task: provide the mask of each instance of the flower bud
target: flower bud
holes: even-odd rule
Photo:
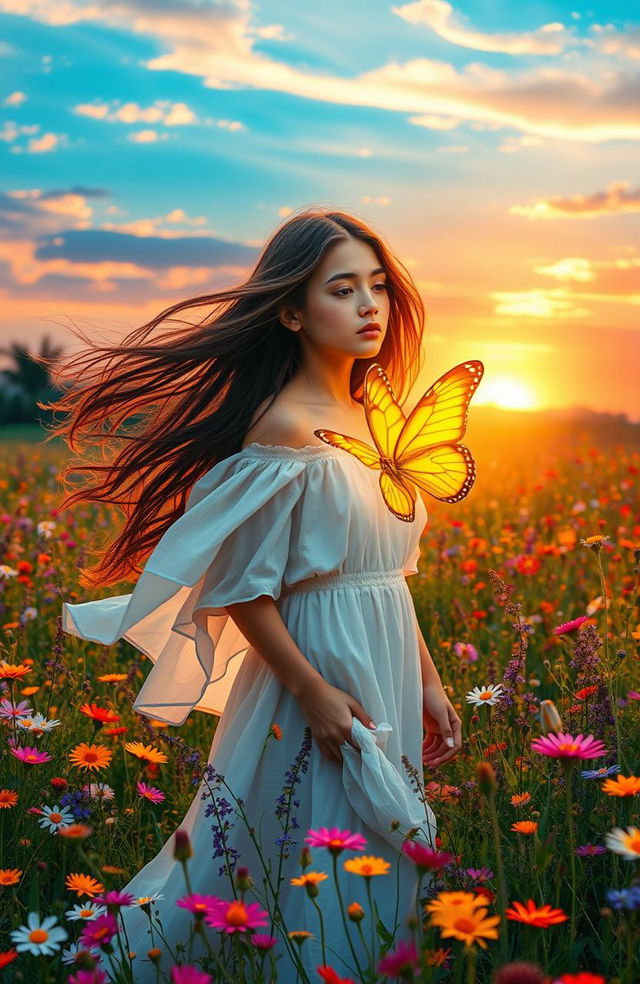
[[[365,915],[363,907],[357,902],[353,902],[347,907],[347,911],[349,918],[352,922],[358,923],[363,920]]]
[[[237,888],[241,893],[247,891],[253,884],[253,880],[250,875],[248,867],[240,866],[236,869],[235,882]]]
[[[147,951],[147,957],[154,963],[159,963],[160,958],[162,954],[162,950],[158,948],[153,948]]]
[[[483,795],[488,798],[495,792],[497,786],[496,779],[496,775],[492,765],[488,762],[481,762],[477,764],[476,775],[478,783],[478,787]]]
[[[301,851],[299,859],[299,863],[303,870],[307,867],[312,863],[312,858],[311,853],[309,847],[304,846]]]
[[[189,836],[186,830],[179,828],[174,835],[174,859],[183,863],[193,856],[193,852]]]
[[[540,702],[540,710],[539,708],[541,731],[545,736],[551,733],[557,734],[563,731],[563,727],[561,719],[553,701],[547,699]]]

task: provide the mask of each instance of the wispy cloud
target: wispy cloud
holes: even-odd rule
[[[640,211],[640,187],[632,188],[629,180],[613,181],[604,192],[596,192],[589,195],[578,194],[570,197],[553,197],[537,201],[529,205],[514,205],[509,208],[510,214],[521,215],[529,219],[590,218],[605,215]]]
[[[570,41],[574,40],[573,32],[565,27],[562,23],[554,22],[548,23],[531,32],[487,33],[465,26],[465,16],[456,13],[451,5],[443,0],[418,0],[400,7],[391,7],[392,12],[412,24],[428,27],[441,38],[452,44],[481,51],[503,53],[515,55],[531,54],[540,55],[553,55],[562,52]]]

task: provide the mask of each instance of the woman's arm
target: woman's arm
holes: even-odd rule
[[[283,621],[273,598],[263,595],[255,599],[226,606],[226,610],[255,651],[265,660],[275,675],[296,699],[318,745],[325,756],[338,764],[342,763],[341,745],[346,742],[358,749],[351,737],[353,717],[357,717],[366,727],[375,727],[368,713],[354,697],[341,689],[331,686],[311,664],[298,647]]]

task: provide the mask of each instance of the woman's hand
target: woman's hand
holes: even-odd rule
[[[423,724],[426,735],[423,741],[423,763],[432,766],[438,766],[443,764],[456,756],[461,748],[461,721],[441,685],[435,684],[423,685]]]
[[[340,747],[345,741],[360,750],[351,737],[353,717],[357,717],[367,728],[373,723],[358,701],[346,692],[325,682],[308,690],[297,700],[311,729],[313,737],[324,755],[331,761],[341,764],[343,760]]]

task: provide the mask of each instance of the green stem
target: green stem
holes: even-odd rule
[[[334,881],[334,885],[337,893],[342,921],[345,933],[358,973],[362,980],[363,974],[348,928],[345,914],[343,901],[338,879],[337,866],[337,854],[332,851],[332,858]]]
[[[568,835],[568,843],[571,879],[571,905],[570,926],[569,949],[573,944],[576,933],[576,918],[575,909],[576,887],[575,847],[574,840],[574,826],[572,810],[572,794],[573,762],[570,760],[563,762],[565,777],[566,811],[567,813]]]
[[[498,894],[500,902],[501,934],[500,932],[501,958],[504,964],[508,961],[508,934],[507,921],[505,913],[507,906],[507,895],[504,868],[500,843],[500,832],[495,803],[495,797],[492,791],[488,798],[492,829],[492,833],[498,878]]]

